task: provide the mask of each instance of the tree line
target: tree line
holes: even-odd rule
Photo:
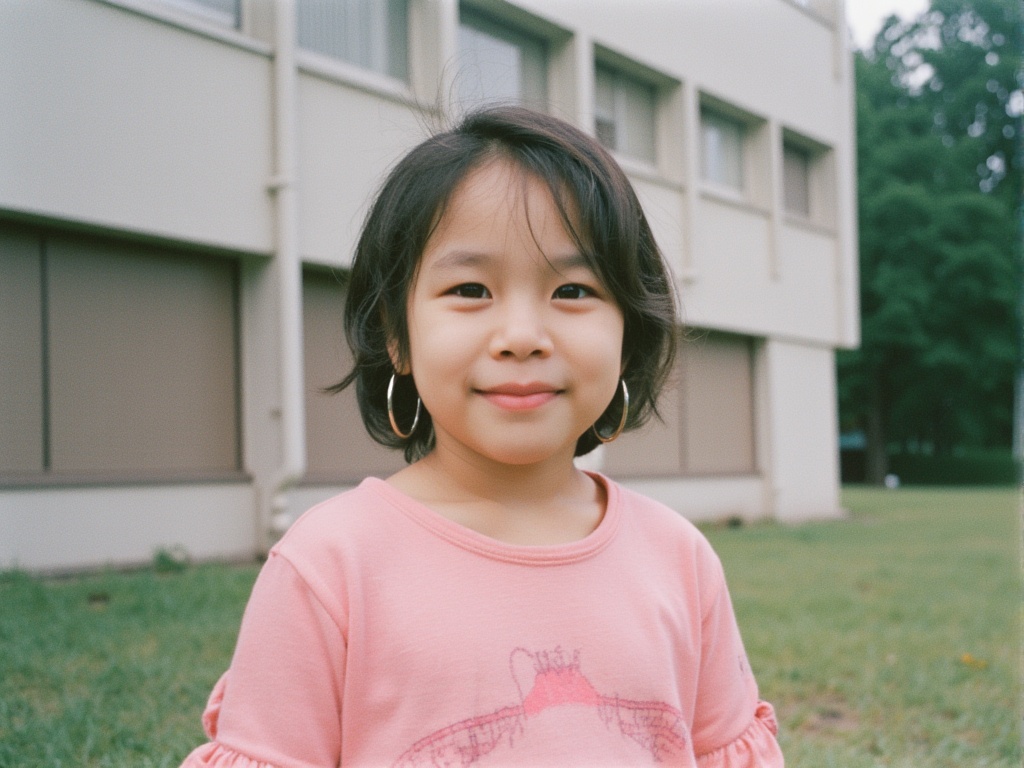
[[[885,475],[892,451],[944,454],[963,447],[1010,447],[1014,420],[1014,391],[1021,360],[1022,195],[1024,87],[1024,4],[1017,0],[932,0],[929,9],[911,22],[890,16],[869,49],[855,52],[862,342],[858,350],[839,352],[838,365],[841,429],[863,432],[866,440],[867,480],[877,482]]]

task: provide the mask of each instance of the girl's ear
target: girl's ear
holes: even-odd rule
[[[392,363],[393,368],[398,375],[403,376],[411,373],[411,367],[403,360],[400,353],[398,341],[392,338],[387,343],[387,351]]]
[[[399,375],[406,375],[412,372],[410,367],[403,361],[399,342],[395,335],[387,331],[392,327],[389,323],[387,313],[381,307],[381,323],[382,327],[388,335],[388,339],[386,345],[387,351],[392,364],[393,370]]]

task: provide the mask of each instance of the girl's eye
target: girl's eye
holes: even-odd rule
[[[556,289],[553,295],[554,299],[581,299],[594,295],[592,291],[586,287],[578,284],[567,284]]]
[[[456,286],[449,291],[452,295],[464,298],[478,299],[489,298],[490,296],[488,289],[481,284],[475,283],[467,283]]]

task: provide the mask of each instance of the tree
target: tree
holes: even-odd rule
[[[1020,351],[1015,311],[1021,283],[1016,211],[1020,203],[1022,170],[1019,152],[1024,97],[1017,79],[1021,63],[1022,4],[1017,0],[932,0],[930,9],[910,23],[891,16],[869,50],[856,53],[862,331],[861,349],[839,355],[840,411],[845,428],[860,427],[866,434],[868,479],[879,483],[887,470],[888,449],[895,445],[945,452],[959,446],[1009,446],[1011,430],[1014,373]]]

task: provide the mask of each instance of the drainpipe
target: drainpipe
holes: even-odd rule
[[[295,0],[274,0],[273,125],[274,176],[269,181],[268,188],[275,197],[276,241],[274,260],[278,306],[277,320],[281,450],[279,466],[272,472],[268,488],[269,518],[264,520],[268,530],[260,532],[267,539],[273,539],[289,526],[287,491],[305,475],[306,467],[302,333],[301,259],[298,241],[297,158],[297,90]]]

